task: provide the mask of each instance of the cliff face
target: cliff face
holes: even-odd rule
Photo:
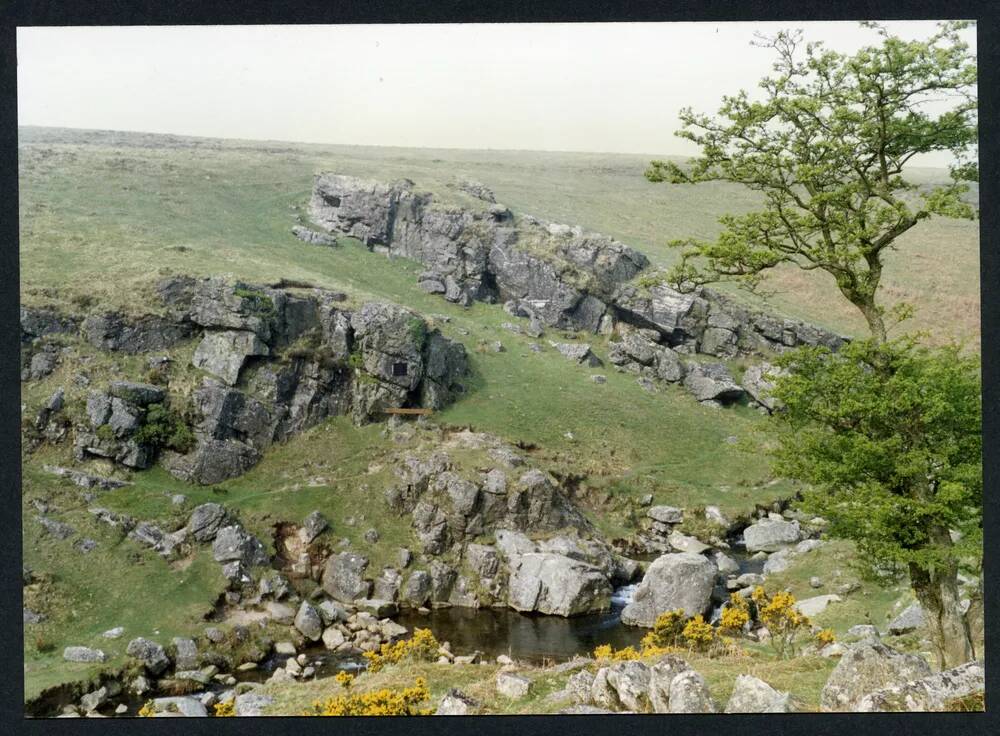
[[[25,378],[30,379],[59,359],[45,336],[76,334],[101,350],[135,353],[169,349],[186,339],[198,340],[191,363],[205,374],[189,396],[141,382],[121,381],[89,393],[85,421],[72,429],[77,458],[104,457],[136,469],[148,468],[160,457],[174,475],[197,483],[216,483],[243,473],[259,461],[263,450],[332,416],[349,414],[358,425],[381,417],[386,409],[402,407],[442,408],[464,390],[461,382],[468,371],[464,347],[445,338],[415,313],[393,304],[372,301],[356,309],[344,309],[342,295],[317,289],[305,293],[207,278],[178,277],[165,280],[157,286],[167,316],[130,318],[116,313],[96,313],[81,320],[43,310],[22,309]],[[192,436],[181,452],[158,440],[177,431],[181,421]]]
[[[818,327],[744,308],[731,299],[707,288],[684,294],[663,285],[640,287],[632,281],[651,264],[645,256],[612,238],[565,225],[543,222],[528,216],[516,217],[481,185],[474,190],[482,202],[482,207],[441,209],[435,205],[432,194],[415,192],[409,180],[388,184],[330,173],[316,177],[309,211],[314,222],[327,231],[359,237],[372,250],[414,259],[428,268],[420,277],[420,286],[453,302],[513,302],[511,313],[522,313],[547,326],[610,333],[619,325],[653,331],[656,341],[678,351],[730,358],[740,354],[766,354],[801,345],[841,346],[844,338]]]

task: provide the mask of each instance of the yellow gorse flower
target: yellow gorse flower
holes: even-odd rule
[[[341,695],[314,702],[312,710],[302,714],[310,716],[407,716],[430,715],[434,709],[420,707],[423,702],[429,699],[430,695],[425,678],[417,677],[413,686],[397,690],[385,688],[365,693]]]
[[[398,663],[404,660],[415,661],[432,661],[437,657],[437,653],[440,646],[430,630],[417,628],[410,639],[399,641],[393,644],[383,643],[377,652],[365,652],[364,656],[368,662],[368,671],[377,672],[386,665]]]
[[[235,717],[235,699],[217,703],[214,706],[214,715],[217,717]]]

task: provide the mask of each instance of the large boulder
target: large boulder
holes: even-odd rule
[[[508,603],[515,610],[527,612],[533,611],[553,615],[568,616],[609,609],[612,590],[610,582],[600,569],[587,563],[554,553],[528,553],[511,558]]]
[[[951,701],[985,693],[985,668],[982,662],[970,662],[954,668],[933,674],[927,677],[895,685],[864,695],[857,703],[856,710],[863,712],[920,712],[948,710]]]
[[[302,601],[294,620],[294,626],[304,636],[312,641],[318,641],[321,637],[323,633],[323,621],[320,614],[315,607],[311,605],[306,601]]]
[[[747,552],[774,552],[780,549],[794,544],[801,539],[801,529],[798,521],[788,521],[772,519],[764,519],[745,528],[743,536]]]
[[[371,582],[364,579],[365,572],[369,563],[368,558],[352,552],[342,552],[331,556],[327,561],[324,568],[322,579],[322,587],[330,596],[341,602],[350,603],[357,599],[369,598],[371,590]]]
[[[738,713],[780,713],[793,712],[797,709],[789,693],[778,691],[760,679],[750,675],[738,675],[729,700],[725,708],[725,713],[729,714]]]
[[[595,705],[614,711],[645,712],[653,711],[650,696],[650,668],[642,661],[624,661],[599,669],[594,678],[591,687],[590,698]]]
[[[823,612],[832,603],[836,603],[842,600],[840,596],[835,594],[828,594],[800,600],[796,602],[795,607],[800,613],[809,618],[815,617]]]
[[[187,525],[187,529],[195,541],[204,543],[214,540],[219,530],[230,525],[231,520],[227,511],[222,505],[209,502],[198,506],[193,510]]]
[[[107,655],[101,650],[91,648],[83,646],[69,646],[64,649],[63,658],[65,661],[79,663],[104,663],[107,659]]]
[[[260,459],[262,452],[246,442],[236,439],[220,439],[200,438],[195,450],[187,454],[168,453],[164,458],[164,465],[171,474],[184,481],[206,485],[214,485],[243,474],[253,467]]]
[[[928,677],[932,674],[929,664],[921,656],[899,652],[878,641],[866,640],[853,646],[843,655],[822,689],[820,704],[823,711],[856,711],[864,697],[870,693]]]
[[[400,591],[400,595],[401,601],[406,603],[415,608],[423,606],[429,601],[432,590],[432,580],[431,576],[427,571],[421,570],[414,570],[406,580]]]
[[[219,563],[238,562],[247,567],[265,566],[269,563],[270,558],[266,548],[261,541],[249,533],[241,526],[237,524],[220,528],[215,537],[212,548],[214,559]]]
[[[635,591],[632,601],[622,610],[621,619],[624,624],[652,627],[657,617],[666,611],[682,608],[687,616],[703,614],[709,606],[717,572],[715,564],[702,555],[689,553],[673,553],[660,556],[649,567]]]
[[[670,340],[671,344],[679,343],[688,338],[701,334],[708,316],[709,304],[701,295],[693,293],[681,293],[661,283],[645,289],[630,285],[623,287],[614,299],[615,307],[626,316],[627,321],[656,329]]]
[[[784,370],[765,362],[748,366],[744,372],[741,383],[747,394],[755,401],[770,411],[774,411],[781,408],[780,402],[770,394],[775,388],[775,378],[783,374]]]
[[[163,647],[155,642],[140,637],[129,642],[126,649],[128,655],[140,661],[151,675],[160,675],[170,666],[171,662]]]
[[[446,693],[442,698],[434,714],[439,716],[468,715],[472,715],[479,706],[478,702],[462,693],[458,690],[453,688]]]
[[[594,367],[602,365],[602,361],[593,353],[590,344],[582,343],[562,343],[550,342],[550,345],[556,349],[560,354],[574,362]]]
[[[894,619],[889,624],[887,629],[890,634],[897,635],[908,633],[923,627],[925,623],[925,615],[923,607],[917,602],[913,602]]]
[[[671,682],[669,690],[669,713],[717,713],[717,708],[711,696],[705,678],[699,673],[693,670],[688,670],[677,675]]]

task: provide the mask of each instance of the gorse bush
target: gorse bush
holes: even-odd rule
[[[675,609],[660,614],[654,623],[653,629],[644,636],[639,650],[631,646],[616,650],[607,644],[596,647],[593,651],[594,658],[600,662],[635,660],[654,657],[669,653],[681,653],[688,651],[707,653],[712,657],[723,654],[739,654],[741,650],[735,647],[732,640],[722,636],[701,614],[691,617],[685,617],[683,609]],[[743,613],[748,621],[749,615],[745,609]]]
[[[214,715],[217,717],[233,717],[236,715],[235,710],[235,700],[234,699],[214,704]]]
[[[325,700],[314,702],[311,710],[302,714],[309,716],[407,716],[430,715],[434,709],[420,706],[431,697],[424,678],[417,678],[413,686],[397,690],[385,688],[366,693],[338,695]]]
[[[821,647],[827,646],[835,642],[835,632],[831,629],[827,628],[821,630],[816,633],[815,637],[817,644]]]
[[[440,646],[430,629],[415,628],[412,638],[399,641],[393,644],[383,643],[377,652],[365,652],[364,656],[368,662],[368,669],[372,672],[377,672],[385,666],[403,661],[435,661]]]
[[[653,628],[642,640],[642,645],[644,649],[675,647],[679,645],[684,630],[685,618],[683,609],[675,609],[660,614],[655,621]]]
[[[707,651],[716,641],[716,634],[715,630],[710,623],[705,622],[702,615],[699,614],[688,620],[683,629],[682,636],[689,647],[696,651]]]
[[[741,632],[750,619],[749,606],[747,600],[738,593],[735,592],[730,595],[729,603],[722,609],[720,620],[720,628],[736,633]]]
[[[809,626],[809,619],[795,607],[796,599],[790,592],[780,591],[769,596],[761,585],[754,590],[751,597],[757,606],[758,616],[771,634],[771,646],[780,658],[794,656],[797,635]]]
[[[599,661],[624,661],[640,659],[645,655],[645,649],[642,651],[637,651],[632,645],[619,650],[615,650],[608,644],[597,646],[593,651],[593,657]]]

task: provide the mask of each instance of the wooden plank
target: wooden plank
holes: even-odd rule
[[[432,414],[432,410],[428,408],[388,408],[384,410],[384,414],[397,415],[428,415]]]

